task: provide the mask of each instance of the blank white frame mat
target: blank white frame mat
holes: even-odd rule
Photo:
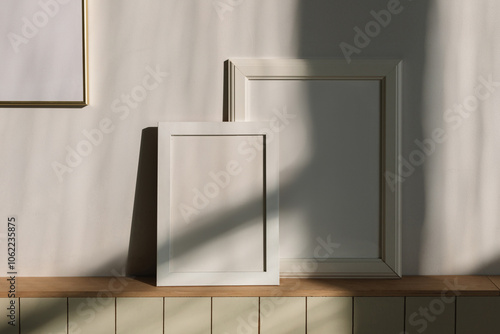
[[[160,122],[158,134],[158,227],[157,250],[157,286],[229,285],[279,285],[279,225],[278,202],[279,173],[278,158],[278,140],[264,122],[232,123],[188,122]]]
[[[328,110],[328,105],[321,105],[315,97],[330,85],[344,85],[344,89],[358,85],[370,87],[369,92],[375,91],[373,87],[377,88],[378,99],[373,105],[377,107],[379,128],[373,131],[378,147],[379,190],[373,192],[379,204],[377,214],[371,216],[370,229],[374,218],[378,223],[378,230],[374,231],[373,237],[379,240],[378,255],[350,254],[336,256],[345,252],[345,243],[354,244],[358,239],[336,239],[337,233],[333,230],[317,234],[311,233],[315,227],[325,228],[322,219],[307,219],[311,216],[321,217],[317,208],[301,207],[302,202],[298,201],[292,209],[281,211],[281,223],[282,236],[293,235],[293,239],[282,237],[281,260],[281,275],[285,277],[342,278],[401,278],[401,184],[399,176],[401,147],[402,61],[397,59],[374,59],[354,60],[349,63],[342,59],[281,59],[237,58],[226,60],[226,93],[227,117],[229,122],[268,121],[275,126],[282,139],[280,165],[281,171],[287,171],[287,163],[294,155],[306,161],[306,155],[312,152],[326,152],[330,143],[348,143],[361,137],[337,138],[342,131],[330,131],[330,138],[323,138],[328,131],[314,131],[332,124],[339,124],[325,119],[331,114]],[[316,140],[309,150],[288,149],[290,137],[301,144],[312,138]],[[350,99],[344,105],[352,107],[367,97],[360,93],[367,90],[360,89],[356,95],[352,92],[341,98]],[[307,119],[300,119],[301,113],[295,113],[294,108],[308,109],[312,105],[321,109],[309,114]],[[277,98],[282,95],[288,97],[304,96],[304,102],[299,105]],[[273,108],[269,107],[270,103],[258,99],[255,95],[260,90],[272,97]],[[324,203],[328,200],[319,192],[310,203]],[[289,187],[288,192],[282,194],[281,203],[286,206],[287,196],[297,190]],[[282,183],[281,191],[285,191],[283,185],[290,181],[283,172],[280,176]],[[293,86],[295,90],[283,92],[280,82],[287,86]],[[311,164],[305,165],[310,170],[320,169],[323,165]],[[310,254],[291,254],[289,245],[296,245],[297,252]],[[333,204],[339,204],[338,200],[324,205],[325,211],[329,211]],[[305,232],[311,236],[304,243],[300,241]],[[304,131],[304,141],[300,141],[301,131],[295,131],[294,127]],[[301,213],[307,218],[294,225],[293,221],[299,221]],[[359,168],[362,164],[351,161],[353,168]],[[289,129],[294,136],[282,136]],[[306,91],[295,88],[302,86],[309,87]],[[318,178],[318,174],[309,174],[310,178]],[[342,198],[341,193],[331,194]],[[296,173],[299,177],[304,169]],[[278,126],[280,120],[283,129]]]

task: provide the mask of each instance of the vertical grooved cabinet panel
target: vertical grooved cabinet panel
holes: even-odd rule
[[[0,308],[2,311],[2,315],[6,314],[6,317],[3,316],[1,317],[2,321],[0,323],[0,333],[5,334],[19,334],[19,298],[9,299],[11,298],[0,298]],[[13,301],[13,303],[10,302]],[[8,323],[11,322],[11,324]]]
[[[354,334],[384,334],[389,333],[398,334],[404,331],[404,297],[354,297]]]
[[[115,334],[115,298],[100,298],[90,297],[88,298],[69,298],[68,302],[69,306],[68,313],[68,334]]]
[[[457,327],[456,334],[467,334],[471,333],[490,334],[496,334],[500,333],[500,297],[457,297]]]
[[[419,334],[425,332],[425,334],[455,334],[455,297],[447,297],[407,297],[406,302],[405,329],[408,334]]]
[[[234,334],[238,333],[253,334],[258,334],[259,320],[259,297],[213,297],[212,316],[212,334]]]
[[[260,297],[260,334],[305,334],[305,314],[306,308],[305,297]]]
[[[165,324],[164,322],[165,333],[172,334],[211,334],[211,297],[171,297],[169,298],[165,298]]]
[[[163,334],[163,298],[159,297],[149,298],[129,298],[124,297],[120,298],[116,298],[116,334]]]
[[[323,334],[327,333],[344,334],[352,334],[352,297],[307,297],[307,334]]]
[[[22,334],[67,334],[67,298],[20,298],[20,321]]]

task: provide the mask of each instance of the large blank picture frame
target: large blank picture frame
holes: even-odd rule
[[[0,4],[0,35],[4,36],[0,43],[1,56],[2,60],[0,64],[0,107],[76,108],[88,105],[87,25],[87,0],[65,0],[43,1],[21,0],[2,0]]]
[[[158,140],[158,189],[157,286],[238,285],[279,285],[279,227],[278,204],[279,171],[278,160],[278,138],[268,131],[263,123],[255,122],[241,123],[181,122],[173,123],[159,123]]]
[[[336,85],[366,84],[377,87],[375,105],[377,122],[376,153],[377,161],[374,167],[377,172],[375,181],[378,185],[373,200],[378,205],[377,214],[373,219],[376,223],[373,238],[378,240],[377,255],[368,257],[345,256],[341,258],[324,256],[325,250],[321,249],[321,257],[314,256],[291,258],[283,257],[283,248],[280,268],[282,277],[355,278],[399,278],[401,274],[401,194],[400,183],[398,179],[401,132],[401,88],[402,62],[398,60],[355,60],[348,64],[344,60],[330,59],[230,59],[225,63],[226,83],[225,119],[231,122],[266,121],[258,118],[258,112],[250,111],[250,102],[254,100],[252,94],[256,94],[250,87],[266,84],[287,84],[292,81],[297,83],[320,84],[332,82]],[[280,235],[283,235],[290,223],[284,217],[280,207],[281,224]],[[320,246],[326,243],[333,247],[341,246],[341,240],[337,245],[319,235]],[[322,222],[305,220],[302,228],[305,232],[310,227]],[[334,203],[323,197],[311,199],[317,203],[323,203],[327,206]],[[297,249],[301,249],[299,232],[295,232],[298,236],[294,241]],[[340,141],[332,131],[330,141]],[[354,99],[364,100],[365,96],[354,95]],[[280,157],[280,165],[287,157],[282,155]],[[290,190],[281,185],[280,192]],[[334,194],[333,198],[340,198],[343,194]],[[280,196],[280,206],[283,201],[283,192]],[[345,145],[349,145],[349,141],[345,139]],[[391,177],[391,185],[386,181]],[[287,95],[296,95],[296,91]],[[286,144],[282,136],[282,145]],[[331,222],[333,226],[340,222]]]

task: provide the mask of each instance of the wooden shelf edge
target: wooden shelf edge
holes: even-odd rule
[[[500,276],[488,276],[488,277],[496,287],[500,290]]]
[[[297,297],[378,296],[500,296],[500,276],[406,276],[399,280],[387,279],[310,279],[282,278],[279,286],[234,286],[156,287],[154,278],[102,277],[16,277],[15,297],[22,298],[72,297],[77,298],[92,297],[96,298],[115,297],[248,297],[258,296],[263,297],[270,296]],[[0,283],[0,298],[7,298],[10,285],[6,277],[2,277]]]

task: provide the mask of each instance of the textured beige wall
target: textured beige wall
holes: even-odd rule
[[[402,1],[397,7],[395,1],[379,0],[351,1],[205,0],[89,1],[89,27],[90,105],[82,109],[0,109],[0,217],[18,215],[18,273],[25,276],[88,275],[111,275],[125,272],[131,233],[142,130],[161,121],[222,121],[223,83],[223,61],[230,57],[344,57],[341,45],[353,52],[351,58],[402,58],[404,62],[403,95],[403,160],[410,162],[403,174],[403,270],[405,274],[499,273],[498,212],[497,205],[500,185],[497,168],[499,159],[498,108],[500,97],[497,84],[483,82],[500,80],[498,23],[494,15],[500,9],[495,0],[467,1]],[[356,26],[363,30],[376,20],[371,11],[378,12],[389,7],[396,13],[377,30],[372,31],[369,43],[357,37]],[[445,142],[423,147],[414,140],[428,143],[437,128],[447,131]],[[3,243],[6,237],[5,224],[0,224],[0,237]],[[466,104],[466,109],[453,111],[454,105]],[[0,267],[5,268],[6,256],[0,256]],[[479,92],[481,99],[471,97]]]

